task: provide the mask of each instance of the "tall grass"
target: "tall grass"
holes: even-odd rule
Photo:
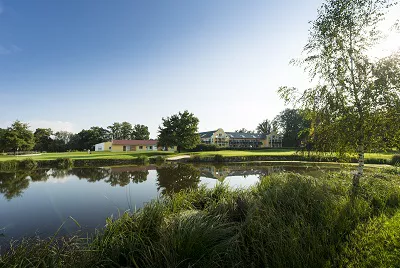
[[[196,190],[182,191],[152,202],[132,214],[125,213],[118,219],[107,219],[105,228],[99,231],[89,240],[74,238],[51,243],[41,240],[31,241],[32,247],[26,242],[13,246],[9,252],[0,257],[0,266],[7,267],[38,266],[43,267],[244,267],[334,267],[342,265],[357,266],[385,263],[395,267],[400,265],[399,258],[395,258],[400,250],[397,233],[400,204],[400,177],[396,174],[384,171],[366,175],[362,181],[358,191],[352,191],[351,174],[347,173],[326,174],[323,178],[315,178],[297,174],[275,174],[262,179],[258,185],[248,189],[231,189],[222,183],[211,190],[203,186]],[[359,252],[369,257],[367,262],[358,256]],[[374,245],[378,243],[369,250],[369,245]],[[354,246],[358,251],[351,251]],[[389,238],[390,244],[385,244]]]

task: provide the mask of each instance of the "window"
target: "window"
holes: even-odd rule
[[[139,146],[139,149],[143,149],[143,146]]]
[[[112,147],[110,145],[109,149],[110,151]]]
[[[153,148],[153,146],[149,146],[149,149],[152,150]]]

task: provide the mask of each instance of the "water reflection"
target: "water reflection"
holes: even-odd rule
[[[162,194],[170,194],[185,189],[198,187],[202,177],[223,181],[227,178],[233,176],[245,178],[248,176],[256,176],[260,178],[264,176],[279,172],[288,171],[292,171],[310,174],[308,175],[319,176],[328,168],[321,168],[317,166],[311,167],[310,166],[304,167],[289,165],[274,166],[270,165],[262,166],[234,165],[196,165],[179,163],[177,164],[169,164],[162,166],[131,166],[104,168],[87,168],[65,169],[39,169],[32,171],[21,171],[10,173],[4,172],[0,172],[0,193],[8,200],[22,196],[24,191],[29,188],[30,182],[46,182],[49,178],[56,179],[63,179],[69,176],[75,176],[80,180],[85,180],[91,183],[102,181],[107,183],[113,187],[119,186],[124,187],[131,183],[138,184],[145,182],[149,175],[149,170],[156,170],[156,181],[157,191]]]
[[[157,181],[158,191],[164,194],[170,194],[184,189],[195,188],[199,186],[201,170],[192,165],[184,164],[180,163],[175,165],[160,167],[162,168],[157,169]]]
[[[27,173],[22,172],[8,173],[1,173],[0,171],[0,193],[2,193],[7,200],[10,200],[15,197],[22,196],[23,191],[29,187],[30,180]]]

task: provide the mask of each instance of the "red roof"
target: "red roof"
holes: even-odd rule
[[[114,145],[148,145],[157,145],[158,141],[159,140],[113,140],[112,143]]]

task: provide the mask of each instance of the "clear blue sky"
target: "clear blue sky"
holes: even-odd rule
[[[33,128],[41,126],[77,131],[94,126],[106,127],[116,121],[125,121],[149,125],[152,137],[156,137],[161,118],[187,109],[199,118],[201,131],[223,128],[231,131],[244,127],[252,130],[265,118],[271,119],[285,107],[275,92],[280,85],[306,86],[308,79],[300,68],[289,66],[289,60],[299,56],[307,39],[308,21],[315,19],[317,9],[321,4],[322,0],[292,0],[278,1],[256,0],[249,1],[235,0],[167,0],[152,1],[125,0],[0,0],[0,127],[5,127],[16,119],[30,123]]]

